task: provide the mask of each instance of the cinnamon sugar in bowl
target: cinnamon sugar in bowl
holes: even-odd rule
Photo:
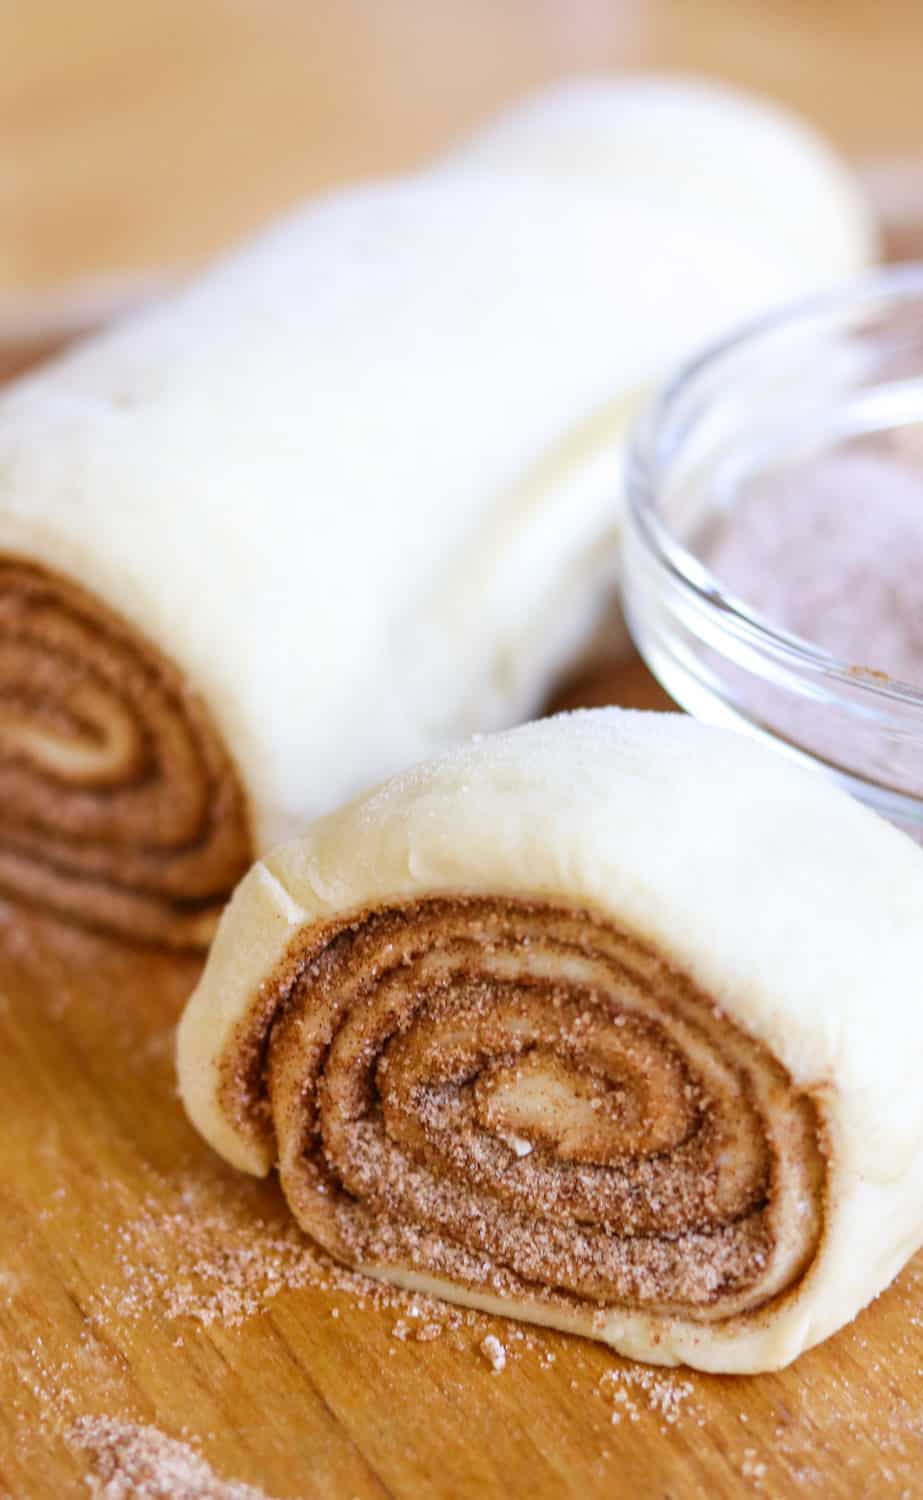
[[[625,606],[632,634],[649,667],[677,702],[699,718],[759,735],[790,755],[821,768],[880,813],[923,842],[923,270],[923,264],[887,270],[844,292],[797,305],[751,325],[688,363],[659,396],[636,430],[629,458],[625,561]]]

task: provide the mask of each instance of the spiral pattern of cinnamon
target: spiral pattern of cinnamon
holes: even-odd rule
[[[173,947],[198,947],[208,942],[225,899],[253,856],[246,812],[236,772],[206,711],[177,669],[151,644],[86,591],[64,577],[15,558],[0,556],[0,890],[95,928]]]
[[[345,923],[308,927],[237,1026],[220,1059],[220,1108],[256,1141],[274,1140],[284,1192],[299,1223],[339,1259],[385,1273],[408,1271],[515,1299],[602,1308],[617,1306],[711,1323],[754,1311],[795,1288],[815,1257],[822,1231],[825,1166],[816,1111],[772,1056],[659,955],[609,922],[562,906],[488,896],[428,899],[369,910]]]

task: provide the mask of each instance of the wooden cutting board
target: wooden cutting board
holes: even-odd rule
[[[174,1093],[172,1030],[198,964],[119,946],[0,904],[0,1498],[66,1500],[73,1496],[304,1500],[614,1497],[845,1496],[923,1496],[923,1256],[853,1326],[782,1374],[742,1380],[642,1370],[587,1342],[378,1295],[326,1267],[291,1230],[275,1181],[251,1183],[223,1166],[188,1127]],[[0,107],[4,140],[15,148],[0,160],[0,307],[15,310],[6,363],[22,363],[103,302],[92,274],[144,276],[195,260],[236,231],[319,183],[415,161],[505,97],[561,72],[626,63],[698,67],[772,91],[807,111],[852,151],[877,155],[876,175],[906,242],[919,180],[912,153],[923,151],[919,90],[923,13],[918,5],[809,0],[771,6],[736,0],[510,3],[452,0],[428,8],[409,0],[197,0],[126,6],[105,0],[35,0],[0,10]],[[573,688],[566,701],[665,706],[664,697],[636,661]]]
[[[917,1497],[923,1489],[923,1256],[851,1327],[784,1373],[737,1379],[643,1370],[588,1342],[469,1314],[457,1319],[389,1295],[380,1299],[322,1264],[290,1229],[277,1184],[251,1182],[222,1165],[187,1125],[176,1096],[172,1064],[173,1026],[198,964],[130,950],[10,907],[0,907],[0,1088],[5,1120],[0,1142],[0,1493],[21,1500],[85,1496],[88,1474],[112,1500],[141,1496],[251,1500],[218,1479],[248,1481],[261,1496],[355,1500],[528,1496],[530,1500],[706,1496]],[[174,1471],[178,1462],[187,1485],[103,1489],[104,1479]],[[194,1452],[208,1464],[209,1486],[195,1488]],[[154,1470],[137,1469],[139,1454],[153,1456]]]

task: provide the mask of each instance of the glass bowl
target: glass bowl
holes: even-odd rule
[[[821,768],[878,812],[923,842],[923,669],[915,686],[888,675],[873,661],[843,659],[786,630],[722,584],[708,561],[758,486],[765,506],[772,506],[773,484],[784,475],[790,502],[778,505],[778,528],[791,527],[791,485],[817,465],[855,463],[856,455],[891,453],[919,476],[921,535],[923,531],[923,264],[885,270],[845,291],[804,302],[751,324],[683,366],[636,427],[628,455],[624,590],[627,621],[644,660],[672,697],[695,717],[756,735],[803,762]],[[860,520],[856,507],[876,505],[876,494],[859,488],[834,494],[846,527]],[[864,565],[882,571],[890,542],[885,524]],[[923,576],[919,577],[917,607],[923,652]]]

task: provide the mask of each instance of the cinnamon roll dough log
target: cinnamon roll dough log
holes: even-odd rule
[[[678,717],[604,710],[570,715],[481,740],[386,782],[257,864],[235,893],[179,1032],[179,1079],[187,1113],[212,1146],[239,1168],[261,1175],[275,1164],[296,1219],[336,1257],[389,1281],[604,1340],[631,1357],[737,1373],[780,1367],[840,1327],[887,1284],[923,1239],[923,1007],[923,855],[909,840],[827,783],[749,741]]]
[[[481,143],[418,176],[346,191],[303,209],[223,261],[178,295],[60,359],[0,397],[0,885],[101,925],[178,943],[205,939],[220,901],[256,854],[372,781],[466,736],[530,716],[558,671],[591,641],[618,571],[620,450],[625,426],[643,390],[696,341],[773,302],[857,269],[870,253],[868,227],[840,169],[805,154],[818,216],[814,260],[794,252],[784,196],[757,234],[730,190],[720,208],[676,200],[675,182],[689,175],[684,96],[660,92],[672,170],[647,174],[604,159],[572,176],[530,159],[528,122],[517,130],[517,151]],[[750,162],[735,145],[725,179],[743,185],[764,155],[758,128]],[[651,111],[651,97],[634,84],[616,112],[622,129]],[[749,105],[727,105],[728,141],[745,129]],[[541,106],[533,134],[545,138]]]

